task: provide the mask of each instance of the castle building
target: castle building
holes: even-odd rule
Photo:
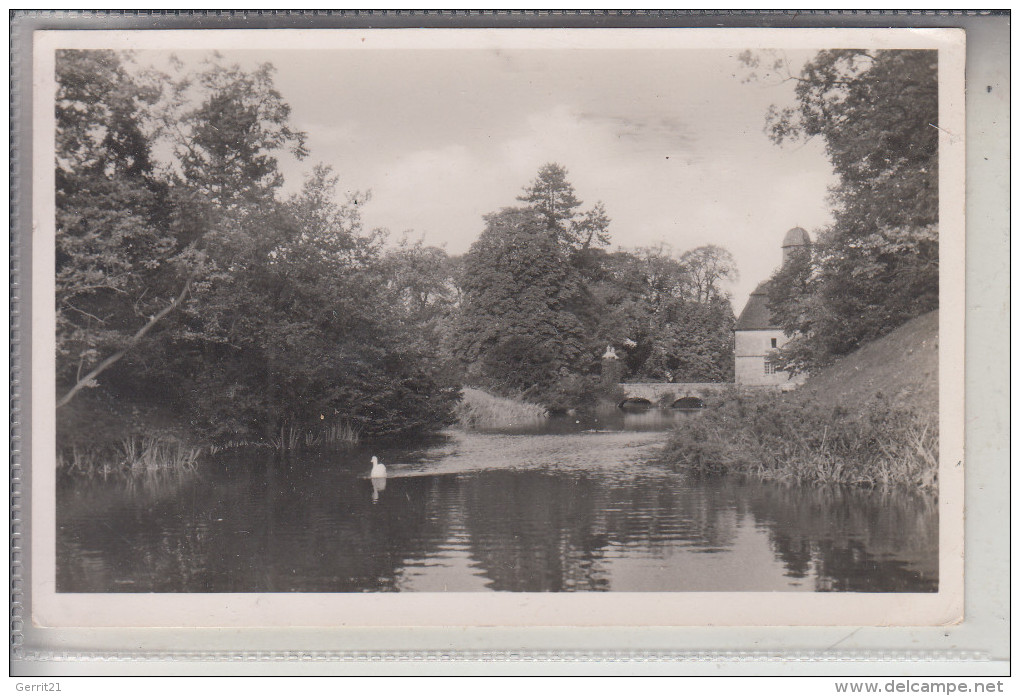
[[[751,294],[734,327],[735,381],[737,385],[791,387],[800,382],[800,376],[794,377],[770,364],[768,356],[771,351],[781,347],[787,340],[781,328],[773,321],[767,305],[766,282],[761,282]],[[795,227],[786,233],[782,244],[783,260],[784,265],[798,249],[810,246],[810,239],[806,231],[799,227]]]

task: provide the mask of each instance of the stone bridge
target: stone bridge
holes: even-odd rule
[[[699,408],[703,405],[702,399],[711,394],[733,387],[733,383],[620,383],[625,399],[620,405],[632,404],[636,406],[644,403],[657,404],[664,400],[668,400],[670,405],[674,405]]]

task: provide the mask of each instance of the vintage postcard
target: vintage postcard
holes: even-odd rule
[[[951,29],[40,31],[33,46],[33,236],[31,242],[31,622],[51,627],[947,625],[963,619],[964,31]]]

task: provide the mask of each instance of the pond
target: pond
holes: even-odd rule
[[[653,461],[668,429],[698,415],[655,409],[641,413],[612,412],[590,419],[563,417],[490,432],[450,432],[428,444],[297,457],[285,462],[262,450],[210,458],[195,473],[65,480],[58,487],[57,589],[61,592],[668,591],[794,591],[933,592],[938,590],[937,502],[927,497],[835,487],[797,486],[728,479],[689,478]],[[370,455],[378,454],[390,471],[384,486],[367,478]]]

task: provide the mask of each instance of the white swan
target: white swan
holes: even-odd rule
[[[385,479],[387,475],[386,467],[378,461],[377,456],[371,456],[372,468],[370,474],[370,478],[374,479],[381,478]]]

